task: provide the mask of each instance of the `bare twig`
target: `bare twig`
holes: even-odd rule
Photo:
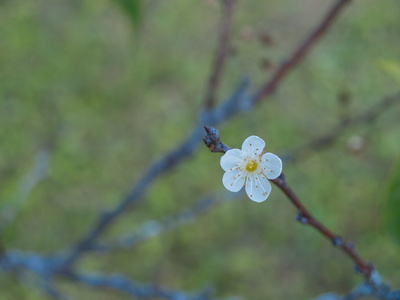
[[[38,184],[46,178],[51,154],[49,150],[45,148],[41,150],[36,154],[35,161],[32,167],[29,172],[24,175],[19,182],[16,190],[11,204],[5,206],[0,212],[0,237],[6,229],[13,221],[17,216],[20,210],[29,198],[32,192]]]
[[[400,290],[392,290],[389,285],[384,283],[376,284],[371,281],[366,281],[359,285],[346,295],[340,296],[335,293],[329,293],[321,295],[312,300],[355,300],[360,299],[373,298],[385,300],[391,300],[400,299]],[[376,272],[375,270],[372,272]]]
[[[205,109],[208,110],[214,106],[216,95],[217,90],[223,71],[225,65],[226,59],[229,54],[230,48],[230,42],[229,44],[231,30],[232,26],[232,18],[235,4],[236,0],[222,0],[223,7],[222,16],[220,27],[219,38],[217,48],[215,54],[212,71],[208,80],[208,84],[206,92],[205,101]]]
[[[185,292],[169,289],[155,285],[137,283],[122,275],[106,275],[98,273],[94,274],[88,274],[70,273],[65,275],[75,281],[89,286],[101,288],[111,288],[118,291],[124,292],[136,298],[151,298],[175,300],[209,300],[213,298],[209,290],[196,294],[189,294]]]
[[[74,245],[65,259],[64,265],[67,270],[79,257],[83,253],[91,249],[94,242],[108,227],[112,222],[124,212],[134,203],[138,203],[150,184],[159,176],[181,163],[184,159],[193,155],[200,142],[203,135],[202,119],[196,127],[183,143],[170,152],[153,163],[153,164],[145,174],[136,184],[128,194],[113,210],[102,214],[87,235],[85,235],[81,241]],[[209,113],[202,117],[206,120],[213,120],[217,124],[238,113],[242,107],[239,104],[248,99],[246,92],[248,84],[246,80],[233,94],[229,99],[219,106],[215,108]]]
[[[352,1],[350,0],[338,0],[332,7],[326,15],[322,21],[315,29],[305,40],[294,52],[287,61],[280,66],[269,81],[257,91],[254,95],[254,102],[256,103],[260,102],[263,98],[267,97],[274,93],[276,89],[282,81],[289,73],[295,67],[299,64],[310,51],[313,46],[323,37],[334,22],[344,7]]]
[[[341,136],[348,130],[352,127],[357,125],[366,123],[370,123],[376,120],[382,113],[386,111],[394,105],[400,103],[400,91],[398,93],[385,97],[365,111],[353,117],[348,118],[344,120],[326,134],[316,139],[309,142],[287,155],[288,160],[293,162],[302,159],[306,156],[313,151],[318,151],[322,149],[330,146]]]
[[[369,278],[373,269],[372,265],[364,260],[356,251],[353,243],[344,241],[341,237],[335,234],[327,228],[321,223],[311,215],[311,214],[302,203],[290,187],[286,181],[283,173],[281,176],[271,181],[276,185],[282,190],[292,203],[299,211],[297,219],[304,224],[307,224],[313,227],[332,242],[334,246],[341,248],[356,264],[358,270],[366,276],[366,278]]]
[[[126,293],[137,298],[151,298],[175,300],[218,300],[213,297],[212,290],[206,289],[198,293],[189,293],[184,291],[171,289],[156,285],[138,283],[122,275],[108,275],[99,273],[83,274],[63,269],[63,256],[46,256],[38,254],[10,250],[0,261],[0,269],[6,272],[16,271],[25,273],[29,272],[36,275],[48,295],[56,299],[67,300],[55,287],[53,280],[58,277],[64,278],[93,287],[107,288]]]
[[[102,214],[92,228],[71,250],[68,256],[66,257],[64,266],[68,269],[80,256],[84,252],[90,250],[93,243],[108,227],[111,223],[134,203],[140,200],[150,184],[157,177],[182,162],[184,158],[192,156],[199,143],[202,135],[204,122],[216,126],[221,123],[243,111],[249,110],[263,97],[270,96],[271,93],[263,92],[263,87],[253,98],[247,93],[248,81],[245,81],[227,100],[211,110],[207,110],[201,114],[201,120],[186,140],[182,144],[153,164],[141,179],[137,183],[126,197],[112,210]],[[303,58],[309,49],[317,42],[318,38],[324,34],[329,26],[340,12],[342,7],[351,0],[341,0],[336,4],[317,28],[305,44],[300,46],[289,60],[290,64],[282,67],[266,86],[273,86],[274,89],[280,84],[282,80]]]
[[[93,243],[97,238],[101,234],[106,230],[106,228],[132,204],[139,201],[149,185],[156,177],[170,169],[181,162],[184,158],[192,155],[199,142],[201,134],[199,129],[196,129],[183,144],[154,163],[147,172],[137,183],[130,192],[113,210],[103,213],[99,218],[97,222],[86,236],[72,248],[65,260],[64,265],[67,270],[70,266],[82,253],[91,249]]]
[[[194,205],[181,211],[177,214],[164,219],[160,221],[152,220],[147,221],[133,233],[121,236],[118,240],[105,243],[93,243],[93,250],[102,251],[110,251],[123,248],[124,249],[130,248],[135,246],[141,242],[150,238],[175,229],[181,226],[194,222],[200,215],[204,214],[217,204],[228,201],[226,197],[218,197],[215,195],[213,196],[205,197],[196,202]],[[233,197],[228,200],[237,199]]]
[[[335,234],[315,219],[302,203],[290,187],[286,181],[283,173],[276,179],[271,181],[278,186],[282,190],[292,203],[299,211],[297,219],[303,223],[313,227],[332,242],[336,246],[342,249],[356,264],[358,271],[364,274],[366,278],[370,279],[373,268],[372,265],[367,262],[355,251],[353,243],[344,241],[341,237]],[[223,144],[220,140],[217,129],[208,128],[205,140],[214,141],[212,140],[218,141],[216,145],[224,145],[224,147],[220,147],[220,152],[225,153],[231,148]],[[214,150],[219,146],[213,146],[206,143],[206,145],[214,152],[218,152]]]
[[[203,140],[207,147],[213,152],[224,152],[224,153],[229,150],[230,150],[230,147],[222,143],[220,139],[219,132],[218,130],[213,127],[209,126],[204,126],[204,128],[207,134],[204,136]]]
[[[62,294],[58,289],[52,279],[53,278],[49,278],[45,279],[43,277],[41,285],[44,290],[48,296],[55,300],[70,300],[70,298]]]

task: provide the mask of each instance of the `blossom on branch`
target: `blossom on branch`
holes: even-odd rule
[[[226,171],[223,177],[223,184],[228,191],[237,192],[244,186],[247,194],[251,200],[258,202],[262,202],[267,199],[271,191],[271,185],[267,179],[271,180],[279,177],[282,171],[282,162],[280,158],[274,154],[264,152],[265,142],[260,138],[256,136],[250,136],[242,143],[242,150],[238,149],[232,149],[228,151],[221,157],[220,164],[224,171]]]

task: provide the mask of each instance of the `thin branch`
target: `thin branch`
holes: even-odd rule
[[[46,278],[48,279],[42,278],[42,281],[41,286],[48,296],[55,300],[70,300],[70,298],[64,295],[60,292],[55,284],[52,279],[53,278]]]
[[[40,182],[46,178],[48,171],[48,166],[50,161],[51,155],[50,151],[46,148],[41,150],[36,154],[34,163],[30,170],[22,177],[18,184],[14,195],[13,200],[10,204],[5,206],[0,212],[0,236],[15,219],[23,206],[29,198],[32,192]]]
[[[48,295],[55,299],[66,300],[66,297],[61,294],[56,288],[53,281],[56,277],[61,277],[93,287],[110,288],[130,295],[139,298],[151,298],[175,300],[218,300],[213,297],[213,289],[205,289],[201,292],[197,293],[188,293],[183,291],[166,288],[158,285],[138,283],[122,275],[107,275],[99,273],[83,274],[63,269],[62,256],[48,256],[32,253],[27,253],[20,251],[9,251],[4,257],[0,259],[0,268],[5,272],[19,271],[22,274],[34,273],[41,282],[42,287]],[[238,298],[229,298],[233,300]]]
[[[216,50],[213,64],[212,71],[208,80],[208,84],[206,92],[205,101],[205,109],[207,110],[211,109],[214,105],[216,96],[217,89],[219,85],[222,74],[224,69],[225,63],[230,51],[230,35],[232,27],[232,18],[235,4],[236,0],[223,0],[222,3],[223,7],[222,16],[220,27],[218,45]]]
[[[370,278],[373,269],[372,265],[363,259],[356,251],[352,242],[345,242],[342,238],[331,231],[311,215],[311,214],[302,203],[290,187],[286,181],[283,173],[276,179],[271,181],[278,186],[285,194],[292,203],[299,211],[298,220],[313,227],[332,242],[336,246],[342,249],[356,264],[357,270],[364,274],[366,278]],[[210,141],[219,140],[215,146],[211,147],[210,144],[205,143],[211,150],[213,153],[218,147],[221,149],[218,152],[226,153],[231,148],[220,141],[219,135],[217,130],[213,128],[208,128],[205,140]],[[224,145],[222,148],[217,145]]]
[[[152,220],[146,222],[137,230],[133,233],[124,235],[115,241],[104,243],[93,243],[93,250],[102,251],[111,251],[119,249],[125,249],[134,247],[138,244],[148,239],[166,232],[171,231],[181,226],[194,222],[200,215],[204,214],[217,204],[227,201],[225,197],[213,197],[209,196],[201,199],[190,207],[180,211],[178,214],[171,216],[160,221]]]
[[[86,285],[98,288],[109,288],[126,293],[137,298],[152,298],[174,300],[207,300],[216,299],[212,297],[213,290],[208,289],[196,294],[190,294],[182,291],[174,290],[155,285],[137,283],[122,275],[106,275],[98,273],[94,274],[89,274],[69,273],[64,275],[73,280]]]
[[[366,281],[359,285],[350,292],[342,296],[338,295],[335,293],[329,293],[321,295],[312,300],[351,300],[364,299],[368,296],[368,299],[372,298],[387,300],[393,300],[400,299],[400,290],[392,290],[389,285],[384,283],[376,284],[370,281]],[[372,272],[376,272],[375,270]]]
[[[369,278],[373,269],[372,265],[363,259],[356,251],[353,243],[349,241],[344,241],[340,236],[335,234],[326,227],[311,215],[311,214],[302,203],[290,187],[285,179],[284,173],[281,176],[271,181],[276,185],[282,190],[292,203],[299,211],[297,219],[304,224],[307,224],[313,227],[332,242],[334,246],[341,248],[356,264],[357,270],[364,274],[366,278]]]
[[[136,184],[128,195],[111,211],[103,213],[87,235],[73,247],[67,256],[64,263],[65,268],[68,269],[79,257],[82,253],[91,249],[94,242],[107,228],[115,219],[128,209],[134,202],[139,202],[149,185],[160,175],[180,163],[184,158],[192,155],[200,140],[201,133],[200,129],[196,129],[183,144],[163,157],[159,160],[155,162],[140,180]]]
[[[183,143],[154,163],[133,188],[129,194],[112,210],[102,214],[92,228],[71,250],[65,261],[64,265],[66,269],[70,268],[73,263],[79,258],[82,253],[89,250],[96,239],[107,229],[110,224],[134,203],[139,201],[155,178],[182,162],[184,158],[192,156],[199,143],[203,130],[203,124],[208,124],[216,126],[239,113],[250,109],[263,97],[270,96],[271,92],[265,92],[263,87],[255,96],[249,95],[247,91],[249,84],[247,79],[229,98],[218,106],[210,110],[205,110],[200,116],[201,120],[189,136]],[[331,10],[321,24],[317,28],[305,44],[300,46],[289,60],[290,64],[285,64],[276,74],[266,86],[274,88],[280,84],[284,76],[290,72],[303,58],[307,52],[326,31],[340,11],[349,0],[340,0]]]
[[[310,51],[311,49],[327,32],[346,5],[352,1],[350,0],[338,0],[332,7],[328,12],[321,22],[315,29],[305,40],[294,52],[287,61],[283,63],[280,67],[274,74],[270,80],[255,93],[254,98],[254,102],[256,103],[260,102],[263,98],[267,97],[273,94],[276,89],[286,77],[304,58]]]
[[[207,147],[213,152],[222,152],[224,153],[232,148],[222,143],[221,139],[220,141],[219,131],[213,127],[209,126],[204,126],[205,132],[206,130],[206,134],[203,139],[203,140]]]
[[[293,162],[302,159],[306,156],[313,151],[317,151],[330,146],[335,143],[338,138],[340,137],[348,130],[352,127],[359,125],[359,124],[370,123],[374,121],[382,114],[394,105],[400,103],[400,92],[386,97],[382,99],[365,111],[353,117],[344,120],[326,134],[316,139],[309,142],[287,155],[287,160]]]
[[[248,86],[248,82],[244,81],[228,100],[203,116],[203,118],[192,132],[182,144],[156,161],[134,186],[128,194],[114,209],[99,216],[97,223],[95,223],[90,231],[79,242],[74,245],[65,259],[64,266],[67,269],[85,252],[91,249],[95,240],[106,230],[111,223],[132,205],[139,202],[149,186],[157,177],[178,165],[186,158],[192,156],[200,143],[204,130],[202,125],[204,120],[215,120],[211,123],[219,123],[238,113],[242,106],[239,104],[248,99],[246,92]]]

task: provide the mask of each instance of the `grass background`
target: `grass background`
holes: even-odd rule
[[[191,1],[185,0],[143,1],[137,22],[133,23],[126,12],[114,1],[18,0],[2,0],[0,8],[0,207],[18,203],[16,192],[21,179],[31,168],[37,153],[46,146],[51,148],[49,176],[36,187],[3,237],[3,242],[7,248],[48,253],[64,248],[82,237],[97,218],[99,211],[114,207],[157,157],[179,144],[193,127],[203,104],[206,83],[216,43],[220,9],[217,1]],[[173,288],[192,291],[214,284],[220,297],[240,295],[247,299],[306,299],[328,291],[346,292],[363,279],[353,271],[352,262],[313,230],[294,222],[296,212],[277,188],[266,202],[258,205],[243,197],[236,201],[217,206],[191,224],[149,240],[132,249],[105,254],[88,254],[78,264],[79,269],[124,274],[137,281],[158,283]],[[298,68],[291,74],[273,97],[263,102],[253,111],[242,114],[218,128],[226,144],[239,147],[245,138],[254,134],[266,139],[268,152],[284,153],[322,135],[339,122],[342,114],[355,115],[385,96],[397,92],[400,80],[399,2],[394,0],[353,2],[340,17],[337,23]],[[399,152],[400,107],[395,106],[373,123],[352,128],[331,147],[295,164],[283,166],[288,180],[312,213],[334,231],[355,242],[360,253],[374,264],[385,278],[398,288],[400,280],[399,247],[383,227],[388,186]],[[234,54],[230,59],[218,95],[221,102],[234,90],[244,75],[249,75],[254,89],[267,80],[273,71],[318,22],[333,1],[251,0],[238,1],[232,34]],[[206,147],[201,147],[194,157],[154,182],[141,205],[124,214],[103,238],[109,239],[125,232],[133,231],[146,220],[163,218],[195,203],[200,195],[222,189],[219,154],[211,154]],[[0,299],[44,299],[44,294],[13,274],[0,273]],[[59,285],[64,293],[78,299],[129,299],[124,294],[108,290],[96,290],[60,280]],[[364,138],[365,148],[356,153],[348,148],[349,139],[355,135]],[[338,99],[341,93],[349,93],[349,104],[345,109]],[[273,45],[262,44],[258,37],[266,33],[272,37]]]

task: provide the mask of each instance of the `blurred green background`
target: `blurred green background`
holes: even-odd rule
[[[3,242],[7,248],[50,254],[75,242],[87,232],[101,211],[114,207],[157,157],[165,153],[181,142],[192,129],[202,107],[206,84],[217,40],[220,9],[218,1],[163,0],[143,1],[132,8],[125,1],[99,0],[1,0],[0,5],[0,200],[1,216],[6,216],[5,209],[20,211],[4,233]],[[353,263],[315,231],[294,221],[296,211],[276,187],[263,204],[253,203],[246,197],[214,207],[191,224],[153,238],[131,249],[105,254],[87,254],[78,264],[79,269],[124,274],[139,282],[151,282],[177,289],[195,291],[214,284],[220,297],[241,296],[247,299],[307,299],[328,291],[346,292],[363,279],[353,271]],[[250,112],[244,113],[219,127],[223,139],[228,145],[240,147],[245,138],[254,134],[267,141],[267,150],[277,154],[287,152],[325,133],[339,122],[344,114],[351,116],[363,111],[382,98],[399,91],[400,75],[400,2],[364,0],[351,3],[328,34],[284,83],[275,95]],[[314,215],[334,231],[354,241],[360,253],[374,264],[383,276],[396,287],[400,286],[400,262],[399,247],[389,229],[396,225],[396,212],[386,222],[385,211],[400,212],[397,198],[390,197],[399,151],[400,107],[395,105],[375,122],[351,128],[332,146],[284,168],[288,181]],[[233,50],[218,95],[219,102],[225,99],[237,86],[245,74],[250,76],[253,90],[266,81],[282,60],[286,58],[322,17],[333,1],[301,0],[239,1],[236,7],[232,37]],[[200,147],[196,156],[155,181],[141,204],[123,215],[104,236],[106,240],[134,230],[147,220],[164,218],[194,204],[203,195],[223,189],[219,154],[211,154],[206,147]],[[13,275],[0,273],[0,299],[43,299],[45,294]],[[60,279],[60,291],[77,299],[129,299],[125,294],[109,290],[96,290]],[[49,173],[24,199],[23,180],[30,171],[38,154],[45,149],[50,152]],[[355,150],[351,141],[362,140],[362,147]],[[350,98],[345,106],[339,99],[344,93]],[[259,36],[271,37],[271,43],[261,43]]]

